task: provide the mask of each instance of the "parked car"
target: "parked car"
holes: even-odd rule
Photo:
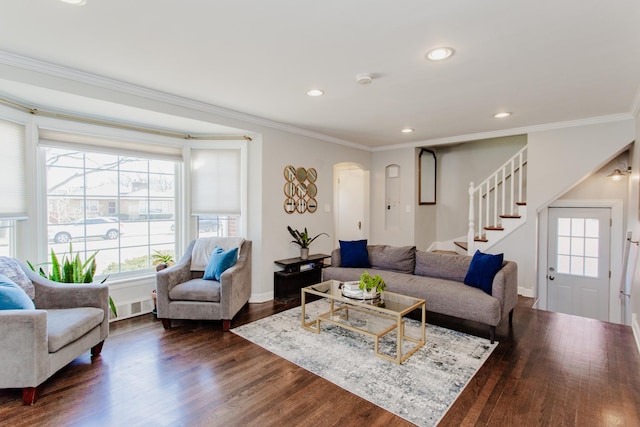
[[[117,217],[97,217],[93,218],[81,219],[69,224],[56,225],[58,224],[49,225],[48,229],[49,239],[57,243],[65,243],[75,239],[87,237],[100,237],[111,240],[116,239],[123,233],[123,226]]]

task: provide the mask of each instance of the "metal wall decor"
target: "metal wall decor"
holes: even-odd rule
[[[285,184],[284,189],[285,198],[284,203],[284,209],[289,215],[295,212],[302,213],[306,212],[313,213],[317,210],[317,205],[316,196],[318,191],[315,182],[317,179],[317,171],[313,168],[306,169],[303,167],[296,168],[288,164],[284,169]]]

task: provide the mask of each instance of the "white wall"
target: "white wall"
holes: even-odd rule
[[[414,226],[417,201],[417,174],[415,152],[415,148],[403,148],[403,149],[379,151],[372,153],[370,177],[370,202],[371,234],[368,240],[372,244],[385,244],[398,246],[415,245],[415,230]],[[401,191],[400,200],[400,226],[398,230],[385,230],[385,214],[386,210],[385,191],[385,167],[392,164],[397,164],[400,168]]]

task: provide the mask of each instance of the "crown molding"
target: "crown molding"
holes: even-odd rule
[[[426,140],[403,144],[373,148],[371,151],[386,151],[404,148],[414,148],[453,144],[493,138],[511,136],[574,127],[630,120],[634,119],[634,115],[630,113],[624,113],[622,114],[608,115],[570,121],[558,122],[493,131],[469,134]]]
[[[370,147],[279,122],[194,100],[160,91],[113,79],[89,73],[31,58],[5,51],[0,50],[0,64],[6,65],[97,87],[189,109],[216,115],[294,134],[362,150],[371,151]]]
[[[0,50],[0,64],[6,65],[93,86],[193,110],[205,113],[212,114],[302,136],[316,139],[360,150],[373,152],[459,143],[483,139],[493,138],[579,126],[590,125],[639,118],[640,114],[640,88],[631,106],[631,111],[627,113],[530,126],[425,140],[408,143],[375,147],[371,147],[279,122],[175,95],[160,91],[54,64],[12,53]]]

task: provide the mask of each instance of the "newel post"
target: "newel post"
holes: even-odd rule
[[[475,190],[474,186],[474,182],[470,182],[469,189],[469,216],[468,230],[467,241],[467,254],[473,254],[474,250],[475,241],[474,228],[474,194]]]

